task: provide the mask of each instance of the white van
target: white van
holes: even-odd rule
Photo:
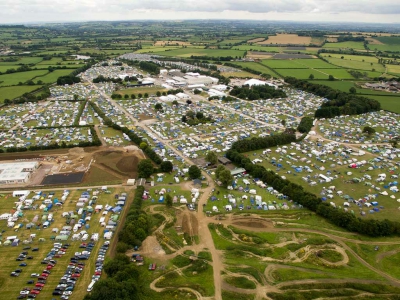
[[[91,282],[88,287],[87,290],[87,292],[91,292],[95,283],[95,281],[91,281]]]

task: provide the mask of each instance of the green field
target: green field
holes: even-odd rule
[[[181,49],[177,49],[168,51],[158,52],[153,52],[160,55],[167,56],[189,57],[194,56],[200,56],[221,57],[231,56],[234,57],[243,57],[245,51],[233,50],[211,49],[205,49],[183,48],[179,48]]]
[[[389,96],[369,95],[366,97],[374,99],[380,102],[381,104],[382,109],[394,112],[400,114],[400,96],[396,95],[391,97]]]
[[[42,57],[32,57],[18,56],[13,58],[18,58],[18,61],[14,62],[6,62],[2,61],[1,60],[0,65],[12,65],[29,64],[36,64],[42,61]]]
[[[386,68],[382,65],[374,62],[364,62],[357,60],[351,60],[352,56],[349,55],[342,59],[338,57],[334,57],[330,54],[323,54],[323,57],[327,60],[332,64],[341,67],[351,69],[364,70],[369,71],[373,71],[373,68],[375,71],[384,72]]]
[[[273,76],[276,76],[276,74],[270,69],[259,63],[253,62],[234,62],[235,65],[239,65],[240,66],[249,68],[256,71],[261,72],[265,74],[269,74]]]
[[[149,95],[156,94],[157,90],[158,91],[162,92],[168,91],[162,87],[153,86],[155,87],[153,87],[141,87],[126,89],[116,91],[116,92],[114,93],[123,95],[127,94],[130,96],[131,94],[135,94],[137,96],[140,92],[141,94],[148,93]]]
[[[308,79],[311,73],[312,74],[314,75],[314,79],[327,79],[329,78],[329,74],[334,75],[330,73],[325,74],[318,70],[306,69],[280,69],[276,71],[284,77],[289,76],[291,76],[300,79]],[[327,70],[330,72],[332,69]]]
[[[328,43],[325,43],[323,47],[324,48],[336,48],[334,49],[343,48],[349,48],[361,50],[364,50],[364,43],[362,42],[355,42],[349,41],[347,42]]]
[[[252,51],[273,52],[275,52],[281,53],[285,48],[286,47],[270,47],[253,44],[254,45],[244,45],[234,46],[231,48],[237,50]]]
[[[320,69],[324,69],[337,68],[337,66],[335,66],[324,61],[320,59],[295,59],[297,60],[293,60],[293,62],[297,63],[297,64],[311,68]]]
[[[32,86],[21,86],[1,87],[0,90],[0,101],[2,102],[6,99],[10,99],[10,100],[23,95],[24,93],[28,93],[41,87],[40,85],[36,85]]]
[[[308,67],[297,63],[296,60],[276,60],[272,59],[270,60],[262,60],[262,64],[274,69],[308,69]]]
[[[0,75],[0,86],[5,86],[16,85],[20,82],[24,83],[25,82],[31,79],[35,81],[34,77],[41,76],[48,73],[48,70],[36,70],[34,71],[21,72],[3,75]]]
[[[41,80],[42,82],[47,83],[52,83],[56,82],[58,77],[63,76],[69,75],[73,70],[67,69],[63,70],[56,70],[47,74],[46,75],[35,78],[35,81]]]

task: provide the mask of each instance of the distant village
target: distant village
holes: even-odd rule
[[[371,89],[384,91],[397,93],[400,92],[400,83],[396,81],[391,81],[387,82],[370,83],[366,83],[361,87]]]

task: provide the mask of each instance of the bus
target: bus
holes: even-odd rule
[[[95,281],[91,281],[91,282],[88,287],[87,290],[87,292],[91,292],[95,283]]]

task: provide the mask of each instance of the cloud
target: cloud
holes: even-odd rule
[[[324,20],[324,15],[347,14],[351,13],[369,15],[392,15],[391,20],[400,20],[400,1],[388,0],[271,0],[157,0],[68,0],[0,0],[0,20],[6,22],[15,22],[59,20],[89,20],[132,19],[136,18],[145,19],[158,19],[164,15],[167,18],[204,18],[218,18],[219,13],[222,17],[231,16],[238,18],[258,18],[267,14],[282,15],[287,19],[288,15],[293,17],[293,20],[305,18],[309,15],[314,16],[308,21],[319,20]],[[359,16],[359,21],[368,21],[370,20]],[[389,22],[386,18],[382,16],[382,22]],[[356,21],[349,17],[348,21]]]

